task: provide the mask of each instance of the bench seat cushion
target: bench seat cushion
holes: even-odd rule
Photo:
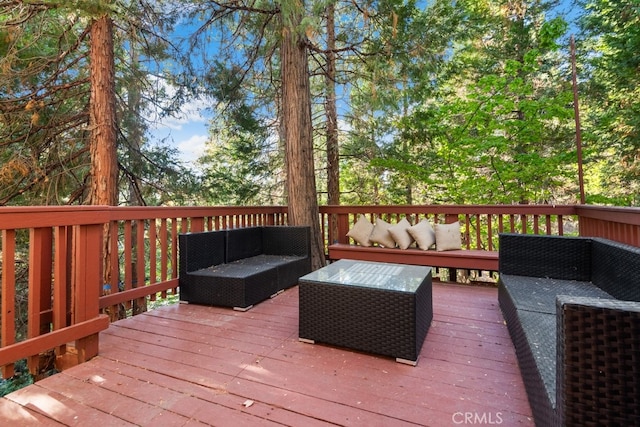
[[[181,290],[183,300],[192,303],[226,306],[244,309],[268,298],[277,292],[277,266],[256,264],[252,265],[239,262],[234,262],[227,264],[223,264],[209,268],[187,273],[185,284]]]
[[[231,264],[237,265],[254,266],[276,266],[289,264],[301,259],[305,259],[307,257],[292,255],[270,255],[263,254],[235,261]]]
[[[501,274],[499,281],[499,299],[516,351],[521,371],[530,401],[539,420],[542,416],[555,417],[556,401],[557,333],[556,299],[559,294],[575,297],[582,296],[604,299],[611,299],[610,295],[590,282]],[[553,419],[546,419],[543,423],[554,424]]]
[[[241,260],[236,261],[233,263],[240,263],[250,268],[255,265],[259,266],[262,265],[271,267],[276,269],[277,273],[277,284],[274,293],[288,288],[298,284],[298,279],[311,271],[310,259],[308,256],[286,255],[266,255],[264,254]]]
[[[502,274],[500,280],[516,309],[521,310],[526,310],[556,315],[556,295],[577,296],[582,296],[609,299],[613,297],[590,282],[586,281],[566,280]]]
[[[199,275],[211,277],[222,277],[245,278],[268,270],[273,269],[274,265],[262,264],[256,261],[250,262],[251,258],[248,258],[224,264],[219,265],[189,273],[191,275]]]
[[[556,340],[557,332],[557,316],[553,314],[520,310],[517,314],[522,330],[518,348],[519,352],[520,367],[523,377],[528,377],[527,384],[537,384],[529,394],[533,393],[540,402],[550,402],[554,409],[556,405],[556,378],[557,344]]]

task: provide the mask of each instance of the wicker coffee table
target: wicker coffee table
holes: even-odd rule
[[[430,267],[346,260],[338,261],[300,278],[299,283],[299,340],[312,343],[319,342],[394,357],[399,362],[415,365],[433,316],[431,272]]]

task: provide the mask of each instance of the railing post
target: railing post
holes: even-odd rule
[[[445,213],[445,224],[449,224],[457,222],[459,222],[459,216],[456,212],[456,214],[451,214],[447,213],[446,215]]]
[[[445,213],[445,223],[447,224],[451,224],[457,222],[459,222],[459,216],[456,212],[456,214],[451,214],[447,213],[446,215]],[[457,269],[455,268],[448,268],[449,280],[457,281]],[[468,242],[468,223],[467,223],[465,229],[465,233],[466,239]]]
[[[350,227],[349,220],[349,213],[339,213],[337,214],[331,214],[336,216],[336,231],[333,230],[333,228],[330,228],[329,233],[329,244],[336,243],[348,243],[348,238],[346,235],[348,232]],[[333,235],[334,232],[337,235]]]
[[[68,251],[69,243],[72,237],[71,227],[64,226],[60,227],[55,227],[55,248],[54,252],[55,256],[54,267],[53,316],[52,320],[53,326],[52,330],[59,330],[69,325],[68,313],[67,309],[71,305],[67,302],[71,295],[70,290],[70,274],[71,270],[69,253]],[[57,357],[65,356],[66,351],[66,345],[61,345],[57,350]]]
[[[30,232],[29,259],[29,275],[28,322],[28,337],[33,338],[49,332],[52,320],[51,316],[52,300],[51,284],[52,270],[52,228],[32,228]],[[39,355],[28,357],[28,366],[31,373],[37,375],[39,363]]]
[[[190,218],[190,227],[189,231],[192,232],[200,232],[204,231],[204,224],[205,222],[203,217],[194,217]]]
[[[15,298],[15,230],[2,230],[2,252],[0,255],[2,262],[1,288],[2,292],[0,302],[2,306],[0,326],[0,346],[5,347],[14,343],[16,330],[15,321],[15,313],[16,309]],[[7,378],[14,375],[14,364],[2,366],[2,378]]]
[[[73,253],[73,299],[72,308],[73,324],[93,319],[99,316],[99,300],[102,278],[102,272],[103,260],[102,256],[103,224],[79,225],[75,231]],[[76,348],[78,352],[78,363],[82,363],[90,359],[98,354],[99,334],[95,333],[76,341]]]

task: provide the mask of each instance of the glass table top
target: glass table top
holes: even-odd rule
[[[415,292],[431,270],[431,267],[361,261],[349,260],[340,260],[308,274],[300,279],[304,281],[365,287],[405,292]]]

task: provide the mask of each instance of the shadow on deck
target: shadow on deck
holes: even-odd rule
[[[168,306],[112,324],[100,337],[100,355],[89,362],[67,370],[0,399],[0,421],[17,425],[151,425],[155,426],[212,425],[288,425],[292,426],[347,425],[381,426],[420,425],[440,426],[494,424],[532,426],[533,421],[511,341],[498,306],[497,289],[433,283],[434,318],[416,367],[399,364],[392,359],[319,344],[306,344],[298,341],[298,288],[294,287],[244,313],[223,308],[188,305]]]

